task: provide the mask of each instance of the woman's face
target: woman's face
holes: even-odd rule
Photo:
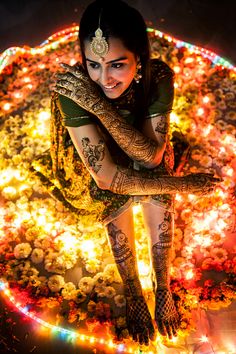
[[[116,38],[110,38],[108,42],[109,46],[108,53],[101,59],[94,55],[90,47],[90,42],[88,41],[85,42],[85,53],[87,69],[89,74],[90,78],[100,86],[106,96],[111,99],[114,99],[118,97],[128,88],[132,81],[136,72],[137,61],[134,54],[125,48],[121,40]]]

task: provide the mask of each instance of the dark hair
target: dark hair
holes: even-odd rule
[[[150,50],[146,24],[142,16],[138,11],[121,0],[114,0],[110,1],[102,0],[96,0],[87,7],[81,18],[79,32],[79,40],[81,48],[83,65],[86,71],[86,65],[84,51],[84,44],[86,40],[91,41],[99,24],[99,16],[100,18],[100,27],[106,40],[112,37],[120,39],[125,47],[134,54],[138,58],[139,56],[142,67],[141,71],[142,75],[142,79],[138,85],[143,111],[147,105],[147,101],[150,84]]]

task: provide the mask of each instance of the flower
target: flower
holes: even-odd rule
[[[101,261],[100,261],[97,259],[88,259],[85,266],[86,270],[90,273],[95,273],[99,269],[101,265]]]
[[[89,301],[88,306],[87,304],[87,308],[88,312],[94,312],[96,309],[96,303],[93,301]]]
[[[105,288],[105,293],[104,291],[105,297],[110,298],[114,297],[116,293],[115,289],[113,287],[109,286]]]
[[[98,273],[94,276],[94,280],[96,284],[96,285],[100,285],[107,286],[111,284],[112,280],[110,275],[100,272]]]
[[[94,284],[94,280],[90,277],[85,277],[81,278],[78,285],[81,290],[86,294],[90,293],[92,291]]]
[[[44,252],[43,250],[39,248],[35,248],[35,250],[34,248],[31,254],[31,258],[32,262],[37,264],[42,262],[44,258]]]
[[[19,259],[28,258],[28,257],[30,254],[32,250],[31,245],[28,243],[21,243],[17,245],[16,245],[14,249],[14,254],[15,258]]]
[[[65,282],[63,277],[59,275],[54,275],[50,277],[49,277],[48,281],[48,285],[49,289],[53,292],[59,292],[63,286],[64,286]]]
[[[114,301],[116,305],[116,306],[121,307],[125,306],[126,302],[126,299],[124,295],[118,295],[114,296]]]
[[[75,299],[77,295],[77,291],[75,286],[74,283],[70,282],[66,283],[64,285],[61,293],[64,299],[67,300],[73,300]]]
[[[110,277],[112,281],[117,283],[121,283],[122,281],[116,265],[114,264],[107,264],[105,268],[104,269],[104,273],[109,279]]]

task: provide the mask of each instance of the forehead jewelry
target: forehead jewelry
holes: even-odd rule
[[[108,52],[108,48],[109,50],[108,44],[105,38],[104,36],[103,38],[103,33],[100,27],[100,20],[102,11],[101,10],[99,17],[99,24],[98,28],[95,32],[95,38],[94,36],[90,44],[91,50],[94,55],[101,58],[105,56]]]

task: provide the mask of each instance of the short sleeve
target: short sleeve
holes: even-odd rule
[[[65,126],[74,127],[78,127],[89,124],[93,123],[93,121],[91,115],[72,100],[63,95],[59,95],[58,97],[58,101],[59,107],[63,120]]]
[[[156,62],[152,73],[153,77],[153,83],[151,87],[152,93],[151,91],[152,99],[150,105],[149,105],[147,118],[150,118],[155,115],[160,114],[165,114],[171,112],[173,104],[174,96],[174,72],[170,69],[168,65],[162,62]]]

